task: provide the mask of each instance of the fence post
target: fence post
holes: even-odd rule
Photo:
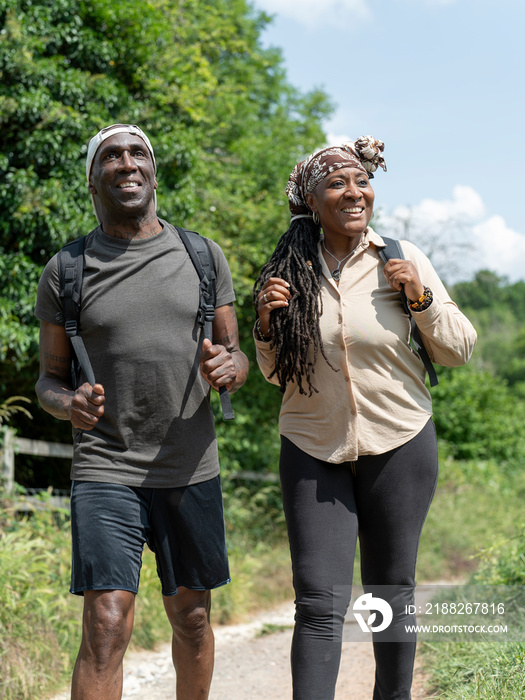
[[[1,453],[0,451],[1,461],[0,479],[4,489],[7,493],[11,493],[14,485],[14,459],[15,455],[14,448],[14,436],[11,429],[7,428],[4,434],[4,443]]]

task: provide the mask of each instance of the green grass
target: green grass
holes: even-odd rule
[[[438,487],[423,530],[418,558],[417,573],[417,582],[464,579],[479,566],[479,560],[484,550],[514,535],[519,524],[525,521],[523,506],[525,495],[525,470],[507,473],[494,463],[486,462],[458,462],[448,459],[442,459]]]
[[[513,644],[473,642],[469,644],[459,643],[427,645],[422,648],[425,658],[425,667],[429,676],[430,686],[437,690],[440,700],[519,700],[525,696],[525,645],[517,643]]]
[[[426,524],[426,534],[422,543],[420,570],[430,578],[447,578],[440,575],[443,571],[477,585],[511,586],[522,602],[525,597],[525,514],[523,507],[525,476],[522,470],[509,471],[490,464],[462,463],[451,463],[445,466],[441,487]],[[510,610],[506,607],[504,622],[515,630],[512,641],[491,640],[463,642],[449,641],[420,644],[430,688],[441,700],[518,700],[525,697],[525,606],[520,602]]]

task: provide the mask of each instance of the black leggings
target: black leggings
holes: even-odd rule
[[[282,438],[280,469],[283,500],[291,552],[296,605],[295,626],[291,654],[294,700],[333,700],[340,660],[344,617],[350,601],[356,543],[359,535],[362,583],[366,593],[378,586],[395,587],[397,598],[389,601],[394,610],[394,620],[389,631],[391,640],[397,625],[403,640],[404,624],[414,624],[414,619],[404,614],[405,606],[413,602],[416,559],[421,532],[436,486],[438,471],[437,442],[433,423],[430,419],[424,429],[414,438],[400,447],[381,455],[360,457],[356,463],[330,464],[307,455],[286,438]],[[376,672],[373,700],[410,700],[416,641],[382,641],[378,632],[373,635]]]

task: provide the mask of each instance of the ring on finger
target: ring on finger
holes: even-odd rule
[[[268,301],[266,293],[263,295],[263,299],[266,304]]]

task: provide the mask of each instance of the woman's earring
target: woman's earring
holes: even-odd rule
[[[319,225],[320,223],[318,212],[313,211],[313,220],[316,225]]]

